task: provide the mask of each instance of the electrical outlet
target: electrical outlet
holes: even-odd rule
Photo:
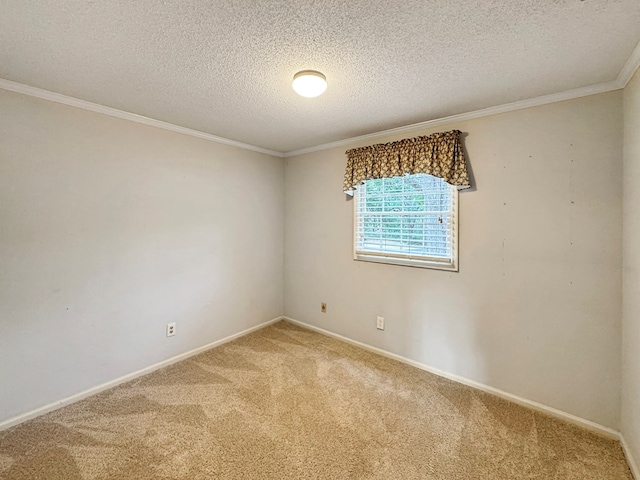
[[[322,313],[326,313],[327,308],[327,304],[323,302],[322,304],[321,302],[321,311]]]
[[[382,330],[384,330],[384,317],[378,316],[377,317],[377,321],[376,323],[377,329]]]
[[[176,323],[168,323],[166,327],[166,337],[175,336],[176,330]]]

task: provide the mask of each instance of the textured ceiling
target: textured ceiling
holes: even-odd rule
[[[614,80],[640,40],[640,0],[288,0],[206,0],[0,0],[0,77],[275,151],[289,151],[409,124]],[[318,69],[328,77],[328,92],[315,99],[300,98],[291,88],[292,75],[302,69]]]

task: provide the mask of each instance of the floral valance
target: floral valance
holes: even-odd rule
[[[344,192],[350,194],[356,186],[369,179],[380,178],[386,178],[411,174],[423,173],[441,178],[446,182],[461,189],[470,188],[470,182],[463,149],[460,138],[461,132],[457,130],[453,131],[406,139],[384,144],[378,144],[349,150],[345,153],[348,157],[344,180]]]

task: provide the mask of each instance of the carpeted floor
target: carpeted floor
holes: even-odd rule
[[[0,433],[0,478],[62,480],[91,479],[405,479],[484,479],[605,480],[632,479],[618,443],[520,406],[285,322],[280,322],[238,340]]]

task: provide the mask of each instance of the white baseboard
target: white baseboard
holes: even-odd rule
[[[285,316],[284,319],[305,328],[330,336],[373,352],[448,379],[500,397],[518,404],[563,420],[582,427],[606,437],[617,440],[621,438],[619,432],[613,429],[594,422],[534,401],[529,400],[481,383],[447,372],[437,369],[413,360],[332,332]]]
[[[640,480],[640,469],[634,457],[630,448],[622,434],[620,434],[620,440],[627,462],[635,480]]]
[[[606,437],[615,439],[620,441],[630,468],[636,480],[640,480],[640,470],[624,438],[620,433],[613,429],[554,408],[509,393],[481,383],[450,373],[442,371],[413,360],[306,323],[284,316],[278,317],[222,339],[173,357],[137,371],[102,384],[66,398],[49,404],[4,421],[0,422],[0,431],[89,397],[103,391],[183,360],[241,337],[277,322],[283,319],[308,329],[337,339],[434,374],[517,403],[595,432]]]
[[[159,369],[181,361],[213,348],[229,342],[270,325],[283,319],[283,317],[278,317],[235,334],[162,361],[150,366],[91,388],[66,398],[43,406],[9,419],[0,422],[0,431],[1,431],[26,421],[58,409],[81,400],[118,385],[150,373]]]

